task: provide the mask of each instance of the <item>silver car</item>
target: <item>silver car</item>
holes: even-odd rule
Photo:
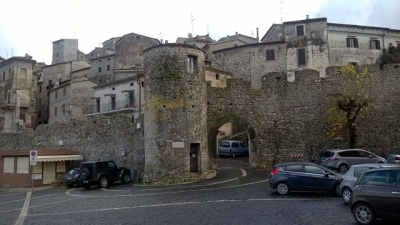
[[[338,170],[341,173],[346,173],[351,166],[354,165],[370,163],[385,163],[386,161],[385,159],[370,152],[365,150],[359,149],[337,149],[333,150],[328,150],[323,153],[321,160],[321,165],[330,168]]]
[[[342,176],[340,185],[339,189],[343,200],[345,204],[349,204],[349,203],[351,199],[352,191],[358,178],[362,173],[363,172],[371,169],[380,168],[387,168],[396,167],[400,168],[400,165],[390,164],[386,163],[380,164],[376,163],[372,163],[370,164],[365,164],[355,165],[351,166],[349,170]]]
[[[400,166],[400,153],[398,154],[390,154],[386,155],[386,159],[388,163],[390,163],[399,164]]]
[[[248,153],[248,149],[241,141],[231,140],[225,140],[221,142],[219,146],[218,153],[221,156],[228,156],[235,157],[241,155],[247,155]]]

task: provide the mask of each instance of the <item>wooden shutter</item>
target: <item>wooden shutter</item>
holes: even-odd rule
[[[378,39],[376,42],[376,49],[381,49],[380,46],[380,41]]]
[[[357,48],[358,48],[358,39],[356,38],[354,38],[354,47]]]
[[[373,49],[373,40],[370,40],[370,49]]]
[[[28,174],[29,172],[29,157],[17,157],[17,173]]]
[[[274,60],[275,60],[275,57],[274,50],[271,50],[271,59]]]
[[[305,49],[298,49],[298,65],[305,65],[306,63]]]
[[[4,157],[4,161],[3,165],[4,163],[3,172],[6,173],[14,173],[14,157]]]
[[[350,47],[350,38],[346,38],[347,47]]]

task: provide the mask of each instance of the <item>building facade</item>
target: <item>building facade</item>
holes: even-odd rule
[[[34,95],[36,87],[36,79],[33,75],[33,68],[36,62],[30,56],[26,55],[25,57],[12,57],[0,63],[0,129],[0,133],[16,133],[21,132],[26,129],[30,129],[34,120],[35,110],[35,100]]]
[[[382,53],[382,49],[397,45],[400,41],[400,30],[395,30],[387,28],[329,23],[326,18],[322,18],[310,19],[308,18],[304,20],[283,22],[283,24],[273,24],[264,36],[259,44],[250,44],[214,51],[216,58],[227,70],[244,79],[252,81],[252,86],[260,89],[261,77],[265,74],[271,72],[283,72],[288,74],[287,79],[293,81],[297,72],[306,69],[311,69],[319,71],[321,78],[326,76],[326,68],[330,66],[343,66],[350,63],[354,65],[364,65],[376,63]]]
[[[157,39],[149,37],[134,33],[129,33],[120,38],[115,44],[115,55],[114,68],[117,69],[135,66],[137,64],[143,64],[144,57],[143,56],[143,51],[148,48],[152,46],[157,45],[160,43]]]
[[[49,124],[56,122],[68,122],[71,118],[78,119],[84,119],[84,108],[91,105],[91,100],[94,94],[93,88],[96,84],[87,79],[84,75],[80,77],[76,77],[70,80],[63,81],[59,85],[54,87],[48,92],[49,96]]]

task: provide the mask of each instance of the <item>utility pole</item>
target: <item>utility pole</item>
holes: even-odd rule
[[[191,14],[191,18],[192,30],[193,33],[193,21],[197,19],[195,18],[193,18],[193,14]]]
[[[281,19],[281,23],[283,23],[283,18],[282,14],[284,13],[282,13],[283,9],[282,11],[283,6],[282,8],[283,2],[283,1],[284,0],[280,1],[280,13]]]

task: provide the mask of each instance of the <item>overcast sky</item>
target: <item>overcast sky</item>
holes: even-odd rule
[[[252,0],[241,1],[215,0],[73,0],[0,0],[0,56],[6,58],[11,56],[12,50],[14,56],[22,56],[26,53],[30,54],[36,60],[51,64],[52,42],[64,38],[79,39],[79,49],[87,53],[109,38],[121,36],[132,32],[156,38],[175,42],[177,37],[187,37],[188,33],[195,35],[202,35],[207,33],[207,24],[210,36],[217,40],[222,37],[236,32],[255,37],[258,26],[261,39],[272,23],[281,23],[281,5],[283,21],[298,20],[304,19],[309,14],[311,18],[320,17],[327,17],[329,22],[375,26],[380,26],[400,29],[400,0],[282,0]],[[191,13],[194,19],[192,31]]]

